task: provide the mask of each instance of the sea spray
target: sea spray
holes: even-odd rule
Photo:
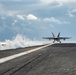
[[[46,43],[47,43],[47,42],[35,40],[31,40],[28,38],[27,38],[24,36],[18,34],[16,37],[11,40],[6,40],[2,43],[0,43],[0,50],[15,49],[18,48],[28,47],[31,46],[42,45]]]

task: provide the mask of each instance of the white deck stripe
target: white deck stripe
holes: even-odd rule
[[[33,49],[32,49],[28,51],[23,52],[13,55],[5,57],[0,59],[0,64],[8,61],[16,58],[30,53],[38,50],[49,46],[52,44],[48,44],[50,45],[47,45]]]

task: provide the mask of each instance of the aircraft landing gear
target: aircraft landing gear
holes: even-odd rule
[[[55,43],[55,40],[52,42]]]
[[[61,43],[61,41],[58,42]]]

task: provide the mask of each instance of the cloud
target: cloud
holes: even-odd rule
[[[61,21],[53,17],[49,18],[44,18],[43,21],[46,22],[51,22],[59,24],[69,24],[69,22],[63,21]]]
[[[70,24],[70,22],[64,21],[63,20],[63,24]]]
[[[42,19],[44,20],[42,21],[48,22],[52,22],[60,24],[62,24],[62,22],[61,21],[56,19],[53,17],[49,18]]]
[[[41,3],[45,4],[49,4],[53,2],[55,0],[40,0],[41,2]]]
[[[17,11],[8,11],[3,8],[4,9],[0,10],[0,15],[7,16],[15,17],[18,13],[19,15],[19,12]]]
[[[22,20],[26,20],[24,19],[31,20],[37,20],[38,18],[32,14],[28,14],[30,15],[16,15],[16,17]]]
[[[76,9],[71,9],[73,10],[69,10],[67,15],[69,15],[69,17],[74,17],[76,13]]]
[[[23,13],[23,11],[16,11],[18,10],[14,11],[16,10],[10,11],[11,10],[8,11],[3,8],[3,5],[0,4],[0,15],[6,16],[10,16],[16,18],[23,20],[27,19],[28,20],[37,20],[38,19],[35,15],[31,14],[27,15],[23,15],[20,13]],[[2,19],[4,19],[3,17]]]
[[[0,4],[0,15],[12,16],[13,17],[17,12],[18,14],[18,11],[14,11],[6,10],[6,8],[5,4]],[[9,7],[8,6],[8,8],[9,8]]]
[[[36,20],[39,19],[35,16],[31,14],[30,13],[27,17],[27,20]]]
[[[15,21],[11,24],[14,26],[15,24],[16,22],[17,24],[17,20],[13,20]]]
[[[66,3],[72,2],[76,2],[76,0],[40,0],[41,3],[46,4],[50,4],[54,2]]]
[[[10,16],[14,17],[15,13],[16,12],[11,11],[7,11],[5,14],[8,16]]]
[[[76,0],[40,0],[41,4],[46,5],[50,5],[58,7],[63,5],[66,4],[71,3],[75,3],[76,1]]]
[[[25,20],[25,18],[21,15],[17,15],[17,19],[18,18],[22,20]]]
[[[72,2],[76,2],[76,0],[54,0],[56,1],[64,3]]]
[[[44,5],[49,5],[50,4],[52,6],[62,6],[62,3],[60,1],[54,0],[40,0],[40,2]]]

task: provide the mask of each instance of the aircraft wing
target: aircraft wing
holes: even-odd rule
[[[70,37],[59,37],[59,39],[63,39],[64,40],[72,38]]]
[[[41,37],[44,39],[49,39],[50,40],[55,38],[52,37]]]

